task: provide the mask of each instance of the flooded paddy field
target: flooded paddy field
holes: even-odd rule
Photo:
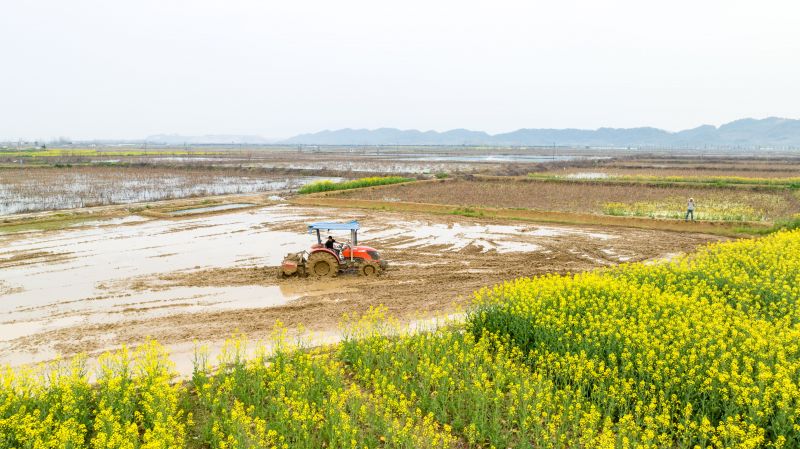
[[[164,219],[140,217],[89,224],[79,228],[0,235],[0,364],[19,365],[82,352],[94,353],[126,344],[138,344],[149,336],[187,353],[195,340],[216,345],[237,330],[254,339],[267,337],[277,319],[294,330],[302,326],[322,336],[334,335],[343,313],[362,313],[372,306],[385,305],[391,314],[405,321],[423,320],[434,315],[455,313],[469,303],[473,290],[508,279],[552,272],[575,272],[624,262],[668,257],[717,238],[708,235],[614,228],[539,225],[451,216],[275,205]],[[308,221],[358,219],[362,226],[361,243],[376,247],[391,266],[384,275],[373,279],[344,274],[335,279],[277,279],[276,267],[286,253],[307,249],[313,239],[305,232]]]
[[[189,197],[293,190],[310,182],[326,179],[337,181],[342,178],[331,177],[287,175],[283,176],[256,172],[231,169],[201,170],[146,167],[75,166],[77,167],[0,168],[0,216],[27,212],[79,208],[98,205],[125,204]]]
[[[339,147],[335,146],[271,147],[209,147],[199,149],[177,148],[139,148],[51,149],[39,152],[29,151],[0,152],[0,165],[10,166],[51,165],[151,165],[160,166],[201,167],[333,171],[358,173],[433,174],[443,172],[504,172],[512,169],[537,170],[540,165],[556,162],[597,160],[609,157],[600,153],[571,149],[546,149],[482,147],[455,147],[359,146]]]

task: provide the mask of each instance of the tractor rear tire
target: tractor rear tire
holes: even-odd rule
[[[359,273],[363,276],[367,277],[371,277],[379,275],[381,271],[380,265],[371,262],[367,262],[361,265],[359,269]]]
[[[339,263],[335,256],[324,251],[313,252],[308,258],[307,265],[308,274],[317,277],[334,277],[338,275],[339,269]]]

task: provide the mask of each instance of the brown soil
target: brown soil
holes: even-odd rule
[[[800,162],[796,157],[788,158],[773,157],[769,158],[726,157],[700,158],[696,157],[633,157],[613,160],[597,161],[593,164],[597,171],[613,170],[614,172],[626,174],[651,174],[663,176],[735,176],[772,178],[777,177],[791,177],[800,175]]]
[[[338,192],[336,197],[361,200],[395,202],[430,203],[469,207],[519,208],[546,211],[601,214],[606,203],[613,202],[657,201],[672,197],[683,197],[713,198],[720,201],[750,202],[771,217],[785,217],[800,210],[800,200],[788,191],[747,191],[719,188],[677,187],[659,187],[646,185],[575,182],[553,182],[530,180],[476,180],[458,179],[440,182],[422,182]]]
[[[266,338],[278,319],[290,328],[303,327],[313,331],[334,331],[344,314],[362,314],[373,306],[385,305],[390,314],[402,320],[430,317],[461,310],[471,302],[473,292],[481,288],[512,279],[549,273],[572,273],[617,264],[620,256],[629,257],[631,261],[667,257],[671,254],[690,251],[699,245],[719,239],[708,235],[619,228],[615,229],[583,227],[584,233],[544,238],[541,250],[532,252],[499,253],[495,251],[482,252],[479,246],[470,243],[459,251],[444,251],[432,245],[411,249],[395,248],[400,242],[390,238],[369,242],[381,250],[384,258],[390,261],[390,269],[381,276],[367,278],[352,274],[344,274],[334,279],[294,278],[279,280],[276,275],[277,267],[238,267],[165,273],[154,277],[134,279],[126,286],[114,286],[134,293],[146,289],[166,289],[180,286],[207,287],[259,285],[278,285],[285,294],[298,295],[298,299],[281,306],[267,308],[193,313],[176,313],[161,317],[127,320],[117,323],[87,325],[44,332],[16,340],[13,346],[19,349],[55,342],[55,349],[65,354],[99,351],[111,344],[137,344],[149,335],[168,345],[194,341],[220,341],[238,330],[253,338]],[[508,224],[502,221],[466,219],[459,217],[435,217],[436,221]],[[594,231],[616,237],[606,240],[591,236]],[[282,225],[297,229],[298,223]]]

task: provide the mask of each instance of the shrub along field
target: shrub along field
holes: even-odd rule
[[[0,376],[0,447],[133,448],[211,447],[216,448],[384,448],[510,447],[531,448],[654,448],[671,447],[800,448],[800,231],[788,231],[761,238],[716,244],[668,263],[639,263],[575,275],[520,279],[479,291],[465,323],[413,335],[401,335],[379,309],[347,326],[345,341],[335,346],[310,349],[295,348],[278,325],[271,352],[261,348],[255,357],[247,358],[243,339],[230,340],[213,369],[204,350],[198,350],[192,380],[176,384],[168,357],[158,344],[150,341],[132,352],[125,350],[102,356],[93,386],[82,358],[15,372],[7,368]]]
[[[415,179],[393,176],[386,177],[370,177],[353,180],[337,182],[329,181],[319,181],[308,184],[300,188],[298,192],[304,194],[332,191],[355,189],[366,187],[402,183],[412,181]]]

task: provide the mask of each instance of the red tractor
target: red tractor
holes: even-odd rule
[[[376,276],[383,272],[388,266],[387,262],[381,259],[378,251],[371,247],[358,245],[358,239],[357,232],[360,226],[356,220],[348,223],[324,222],[308,224],[308,233],[316,234],[317,242],[307,251],[287,254],[282,263],[279,273],[280,277],[298,276],[333,277],[344,271],[356,271],[363,276]],[[351,237],[350,242],[341,243],[335,242],[327,246],[322,240],[321,231],[336,231],[346,230],[350,231]]]

